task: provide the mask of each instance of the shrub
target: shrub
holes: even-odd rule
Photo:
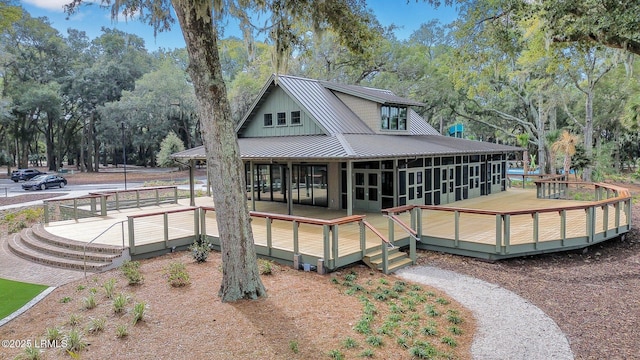
[[[126,325],[122,324],[121,324],[117,326],[116,331],[116,337],[121,338],[127,337],[128,335],[128,329]]]
[[[141,264],[137,261],[125,261],[121,267],[122,274],[127,278],[129,285],[135,285],[140,284],[145,280],[139,269]]]
[[[123,293],[121,293],[113,299],[113,309],[114,313],[119,314],[123,312],[129,300],[129,297]]]
[[[66,349],[67,351],[76,353],[85,349],[88,344],[84,339],[84,334],[80,331],[76,329],[71,329],[65,338],[66,338]]]
[[[147,304],[143,302],[139,302],[134,305],[133,312],[133,320],[132,322],[134,326],[137,322],[144,320],[144,314],[147,307]]]
[[[291,340],[289,343],[289,347],[291,351],[295,354],[298,354],[299,350],[298,343],[296,340]]]
[[[43,358],[42,355],[43,351],[39,348],[34,346],[26,346],[24,350],[20,357],[16,358],[18,359],[35,360],[39,360]]]
[[[211,249],[209,244],[205,242],[201,241],[195,241],[189,248],[189,249],[194,260],[199,263],[206,261],[209,255]]]
[[[110,299],[113,297],[113,293],[115,289],[116,280],[113,277],[103,284],[103,286],[105,292],[105,296]]]
[[[262,259],[258,259],[258,261],[259,271],[260,275],[272,275],[275,267],[272,262]]]
[[[340,350],[334,349],[336,350],[331,350],[328,354],[331,359],[336,360],[342,360],[344,359],[344,355]]]
[[[69,316],[69,320],[68,324],[73,327],[79,325],[82,320],[82,317],[79,315],[74,313]]]
[[[46,331],[45,335],[45,339],[51,342],[58,341],[62,340],[63,336],[61,329],[57,327],[52,327],[54,328],[47,328]]]
[[[343,340],[342,344],[344,348],[354,348],[358,346],[356,340],[350,337],[348,337],[344,340]]]
[[[88,332],[93,333],[99,332],[104,330],[106,323],[106,318],[102,317],[100,318],[91,318],[89,324],[88,329],[87,327]]]
[[[95,298],[93,294],[91,294],[87,297],[83,298],[83,308],[89,310],[87,309],[92,309],[96,307],[97,306]]]
[[[166,273],[168,283],[173,287],[182,287],[190,284],[190,277],[187,271],[184,263],[177,261],[179,262],[173,262],[168,265],[165,270],[165,275]]]

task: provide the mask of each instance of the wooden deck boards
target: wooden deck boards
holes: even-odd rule
[[[507,211],[528,209],[557,208],[557,211],[539,214],[538,242],[562,239],[560,216],[562,207],[585,203],[576,201],[537,199],[534,191],[514,189],[502,193],[456,202],[454,206],[462,208]],[[121,246],[123,241],[123,228],[116,223],[126,220],[128,216],[171,210],[188,208],[189,200],[185,199],[176,204],[168,204],[140,209],[132,209],[109,212],[107,217],[55,222],[47,225],[46,230],[56,235],[87,243],[113,224],[111,229],[97,239],[96,243]],[[496,245],[496,215],[462,214],[460,216],[459,240],[474,243]],[[422,215],[423,235],[449,239],[453,242],[455,232],[453,212],[423,210]],[[298,234],[299,252],[321,258],[324,254],[323,227],[319,225],[299,224]],[[135,219],[136,245],[164,241],[163,215]],[[510,217],[510,245],[534,243],[534,217],[528,214]],[[338,226],[339,243],[338,256],[360,252],[360,229],[357,222]],[[292,226],[291,222],[280,220],[271,220],[271,240],[273,248],[292,251],[294,246]],[[169,214],[169,238],[192,236],[194,232],[193,211]],[[586,236],[585,210],[567,211],[566,238]],[[346,212],[296,204],[293,215],[313,218],[332,219],[346,216]],[[252,223],[255,244],[267,246],[267,219],[254,217]],[[389,219],[379,213],[366,215],[366,220],[388,237]],[[286,210],[286,203],[256,202],[257,211],[284,214]],[[219,236],[214,211],[206,211],[205,230],[209,236]],[[366,245],[368,249],[381,245],[381,240],[368,228],[366,234]],[[603,229],[603,208],[596,210],[596,229]],[[397,240],[405,238],[409,235],[396,224],[393,237]],[[196,206],[213,206],[212,198],[196,198]],[[615,228],[615,208],[609,205],[609,228]],[[410,215],[406,213],[397,216],[406,224],[410,224]],[[124,230],[124,244],[128,246],[128,228],[125,221]],[[627,224],[626,214],[622,212],[620,223]]]

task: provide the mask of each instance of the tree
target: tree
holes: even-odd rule
[[[297,36],[290,25],[294,19],[306,19],[318,30],[328,27],[334,28],[345,45],[353,50],[362,51],[370,36],[363,12],[364,2],[356,0],[328,0],[320,2],[311,0],[291,1],[276,0],[255,2],[224,0],[194,0],[118,1],[102,0],[102,4],[112,4],[112,14],[124,13],[130,15],[140,12],[142,18],[154,26],[156,31],[168,28],[173,21],[171,7],[173,7],[184,37],[189,58],[188,72],[193,83],[197,100],[202,135],[207,158],[208,170],[212,179],[217,222],[219,227],[223,265],[223,278],[219,293],[223,301],[233,301],[244,298],[253,299],[267,295],[264,286],[260,280],[246,196],[244,167],[241,160],[231,110],[221,66],[218,39],[221,29],[220,20],[228,14],[238,17],[245,35],[251,35],[250,14],[271,12],[270,36],[274,43],[274,60],[276,72],[283,68],[283,61],[291,55],[291,44]],[[71,12],[83,0],[75,0],[66,9]]]
[[[576,153],[576,147],[578,140],[576,136],[570,133],[565,129],[558,140],[552,144],[551,149],[552,147],[553,152],[563,154],[564,156],[563,164],[564,174],[567,180],[568,179],[571,166],[571,160],[572,156]]]
[[[184,144],[180,138],[171,130],[163,140],[160,146],[160,150],[157,155],[157,162],[158,166],[163,167],[169,167],[177,165],[176,161],[171,158],[171,154],[186,150]],[[181,168],[183,164],[179,164]]]

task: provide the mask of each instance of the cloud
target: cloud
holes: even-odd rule
[[[68,0],[21,0],[24,2],[39,8],[56,11],[63,12],[64,5],[72,2]]]

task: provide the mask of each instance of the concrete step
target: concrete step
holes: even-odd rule
[[[68,239],[49,233],[42,224],[37,224],[32,227],[32,237],[39,241],[44,242],[56,247],[68,249],[76,251],[84,251],[86,243],[84,242]],[[113,254],[120,255],[122,252],[122,248],[117,246],[101,244],[88,244],[86,250],[95,253]]]
[[[69,248],[53,245],[52,242],[42,241],[40,237],[34,237],[32,229],[29,228],[21,230],[20,234],[21,240],[24,245],[35,251],[56,257],[65,258],[75,260],[84,260],[86,255],[86,260],[94,262],[105,262],[110,263],[116,258],[121,255],[108,252],[95,252],[95,247],[91,247],[87,246],[86,252],[83,250],[77,250],[74,248]]]
[[[112,264],[111,262],[101,262],[89,261],[85,262],[81,260],[75,260],[51,255],[34,250],[27,246],[23,243],[20,234],[15,234],[9,238],[8,247],[12,253],[26,260],[41,264],[69,269],[84,270],[86,265],[86,270],[92,272],[97,272],[104,271],[110,268]]]

